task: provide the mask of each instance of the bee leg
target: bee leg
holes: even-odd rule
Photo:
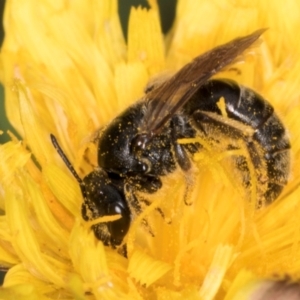
[[[184,173],[187,185],[186,188],[184,195],[184,201],[185,205],[189,206],[193,204],[193,202],[188,200],[190,197],[194,180],[192,173],[193,172],[190,172],[192,166],[191,161],[187,152],[183,145],[181,145],[176,142],[174,145],[174,151],[176,159],[177,162],[183,171],[185,171]]]
[[[186,176],[186,181],[187,183],[184,194],[184,202],[186,206],[191,206],[193,204],[193,200],[189,200],[191,199],[191,194],[193,190],[193,187],[194,181],[192,176]]]
[[[163,219],[164,220],[165,220],[167,224],[171,224],[172,223],[171,220],[169,220],[166,218],[164,213],[161,208],[157,207],[155,209],[160,215]],[[142,198],[139,200],[144,203],[144,204],[148,206],[152,204],[151,203],[149,200]]]
[[[129,207],[133,218],[135,218],[142,213],[142,208],[140,202],[136,196],[132,187],[132,183],[125,183],[124,188],[126,197],[128,200]],[[155,236],[151,227],[146,219],[142,219],[142,223],[146,229],[150,234],[153,238]]]
[[[171,130],[172,138],[173,148],[175,159],[180,167],[184,172],[186,179],[187,185],[186,190],[184,194],[184,200],[185,204],[189,206],[192,205],[192,202],[188,200],[190,198],[190,194],[192,190],[193,181],[193,177],[189,171],[192,169],[192,164],[190,158],[190,154],[197,152],[198,148],[197,144],[185,144],[185,145],[178,143],[178,139],[183,138],[191,138],[195,136],[195,130],[189,125],[188,121],[181,116],[173,116],[171,124],[172,132]]]
[[[174,151],[176,159],[177,162],[183,171],[188,171],[191,167],[191,163],[190,158],[189,158],[187,153],[183,146],[177,143],[175,143],[174,146]]]
[[[135,187],[135,189],[142,192],[151,194],[156,192],[157,191],[162,187],[162,183],[159,177],[148,175],[141,175],[139,176],[129,177],[128,183],[134,187]]]
[[[184,201],[185,205],[189,206],[193,204],[193,202],[188,200],[190,196],[192,190],[193,182],[194,182],[192,173],[190,172],[192,164],[187,152],[183,146],[177,143],[175,143],[174,147],[174,151],[176,159],[177,162],[183,171],[185,171],[184,173],[187,185],[184,194]]]
[[[128,258],[127,251],[127,246],[128,245],[125,244],[121,245],[118,249],[118,253],[125,257],[126,258]]]
[[[177,162],[183,171],[189,171],[192,165],[189,157],[188,152],[192,152],[190,153],[196,152],[195,145],[189,144],[191,145],[182,145],[177,142],[179,138],[185,138],[194,137],[195,135],[195,131],[188,123],[188,122],[185,117],[179,116],[175,116],[172,118],[171,125],[171,131],[173,147],[175,158]]]

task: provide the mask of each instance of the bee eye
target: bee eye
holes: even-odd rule
[[[110,204],[107,208],[107,214],[110,215],[121,215],[120,219],[110,222],[107,223],[109,232],[110,232],[113,243],[118,245],[121,244],[121,243],[129,228],[130,223],[131,219],[129,214],[128,213],[128,208],[123,205],[122,201],[117,201],[115,202]]]

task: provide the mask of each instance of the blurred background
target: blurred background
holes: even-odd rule
[[[9,125],[7,120],[5,116],[4,102],[4,98],[3,89],[2,85],[0,83],[0,130],[7,130],[8,127],[9,129]],[[0,14],[1,18],[0,35],[0,44],[1,46],[3,41],[4,35],[4,31],[2,22],[5,0],[0,0]],[[6,140],[3,137],[3,135],[0,135],[0,143],[2,143]]]
[[[175,9],[177,0],[158,0],[159,5],[160,7],[161,21],[163,32],[166,33],[170,28],[174,19],[175,13]],[[144,7],[149,8],[146,0],[119,0],[119,12],[125,38],[127,35],[127,27],[130,9],[131,6],[140,6]],[[12,127],[7,119],[5,115],[4,96],[3,88],[0,83],[0,129],[5,133],[0,136],[0,144],[5,142],[9,139],[5,132],[8,130],[14,131]],[[0,44],[1,46],[3,41],[4,35],[4,30],[2,22],[5,3],[5,0],[0,0],[0,14],[1,18],[0,35]],[[1,285],[6,272],[0,270],[0,283]]]
[[[159,5],[160,9],[161,19],[163,32],[166,33],[170,28],[174,19],[175,13],[175,9],[177,0],[158,0]],[[127,35],[127,27],[130,9],[131,6],[140,6],[150,8],[146,0],[118,0],[119,4],[119,12],[125,38]],[[6,142],[8,139],[6,132],[8,130],[14,131],[10,124],[5,115],[4,97],[3,88],[0,83],[0,128],[4,133],[0,137],[0,144]],[[2,21],[5,2],[5,0],[0,0],[0,15]],[[4,35],[4,31],[2,22],[1,21],[0,34],[0,44],[1,46],[3,41]]]

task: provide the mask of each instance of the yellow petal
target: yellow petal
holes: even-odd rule
[[[142,251],[136,250],[130,258],[128,269],[129,275],[135,279],[139,283],[148,287],[163,276],[172,269],[171,265],[167,264],[162,261],[156,260]]]

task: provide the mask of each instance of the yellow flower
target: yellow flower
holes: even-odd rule
[[[298,279],[300,266],[299,235],[299,170],[295,167],[300,157],[298,128],[300,89],[300,46],[297,30],[300,26],[300,5],[297,0],[277,1],[208,1],[178,0],[176,20],[166,39],[162,38],[157,3],[150,0],[151,10],[136,8],[131,9],[127,45],[123,37],[117,11],[117,1],[65,1],[7,0],[4,23],[6,34],[1,52],[2,80],[5,87],[7,116],[23,138],[22,142],[11,136],[11,141],[0,146],[0,208],[6,213],[0,216],[0,263],[9,269],[0,292],[0,299],[244,299],[256,288],[288,276],[292,280]],[[195,158],[194,186],[189,195],[192,206],[185,205],[183,200],[186,189],[186,177],[179,171],[163,179],[163,188],[153,195],[146,195],[152,202],[132,223],[127,239],[128,259],[98,241],[90,229],[91,224],[83,221],[81,214],[82,195],[78,184],[57,154],[49,138],[50,132],[55,135],[64,151],[82,178],[90,172],[96,164],[97,149],[92,140],[94,132],[143,95],[146,84],[154,76],[165,71],[175,71],[201,53],[223,43],[267,26],[268,31],[263,34],[262,41],[251,57],[245,56],[245,62],[221,74],[255,89],[271,102],[289,131],[292,147],[293,166],[290,181],[279,199],[263,210],[255,210],[222,162],[221,155],[210,149]],[[148,220],[154,237],[142,225],[144,217]],[[164,219],[157,211],[158,206],[164,212]]]

